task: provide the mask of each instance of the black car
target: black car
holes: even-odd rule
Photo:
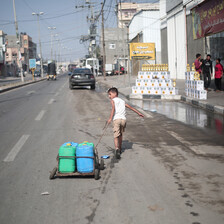
[[[75,68],[69,78],[69,88],[72,89],[73,89],[74,86],[89,86],[92,88],[90,89],[95,89],[95,78],[90,69],[86,68]]]

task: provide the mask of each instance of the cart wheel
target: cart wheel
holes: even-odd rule
[[[103,158],[101,158],[100,163],[100,170],[104,170],[104,162]]]
[[[95,181],[96,180],[100,179],[99,178],[99,174],[100,170],[99,169],[95,169],[94,174]]]
[[[57,167],[55,167],[51,172],[49,178],[51,180],[55,178],[55,175],[57,171]]]

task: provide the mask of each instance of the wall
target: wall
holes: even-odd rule
[[[220,58],[222,60],[221,62],[224,66],[224,32],[220,32],[222,33],[215,34],[208,37],[208,43],[209,41],[208,48],[208,53],[210,53],[212,57],[213,62],[214,60],[215,62],[216,58]]]
[[[128,57],[128,53],[127,34],[127,30],[126,28],[122,30],[123,29],[117,28],[108,28],[110,29],[105,29],[105,44],[106,60],[106,64],[115,64],[119,58],[124,58],[124,53],[126,57]],[[110,49],[110,44],[115,44],[115,49]],[[123,63],[121,60],[121,64],[123,65]],[[122,38],[123,36],[123,40],[122,42]],[[102,47],[101,48],[102,50]]]
[[[187,59],[186,56],[186,30],[185,19],[185,15],[183,10],[182,10],[177,13],[171,15],[167,14],[168,17],[167,22],[167,33],[168,53],[168,61],[169,69],[171,73],[171,78],[183,79],[185,78],[186,64]]]
[[[196,54],[199,53],[202,55],[202,59],[205,55],[204,42],[203,38],[195,40],[193,38],[193,31],[192,22],[192,18],[191,14],[187,16],[187,63],[191,65],[189,66],[192,66],[192,64],[195,60],[196,58]]]
[[[160,14],[159,10],[149,10],[145,11],[141,11],[133,17],[133,18],[129,26],[129,40],[131,40],[137,36],[138,34],[142,34],[143,39],[142,42],[145,43],[155,43],[156,51],[156,63],[160,64],[161,62],[161,47],[160,26]]]
[[[167,38],[167,27],[163,29],[161,29],[161,63],[164,64],[168,64],[168,53]]]
[[[168,0],[170,1],[167,0],[166,3],[166,11],[168,12],[173,9],[178,5],[182,3],[184,1],[182,0]]]

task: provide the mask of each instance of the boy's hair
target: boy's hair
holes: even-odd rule
[[[109,92],[116,93],[117,97],[118,95],[118,89],[115,87],[113,87],[109,89],[108,92],[109,94]]]
[[[206,54],[208,55],[206,56],[211,58],[211,55],[210,54]]]
[[[196,58],[197,58],[202,55],[199,53],[197,55],[196,53]]]
[[[215,59],[219,61],[220,64],[221,60],[220,58],[219,58]]]

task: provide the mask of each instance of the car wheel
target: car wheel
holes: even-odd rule
[[[73,87],[71,83],[69,83],[69,88],[72,89],[73,89]]]
[[[91,89],[94,90],[95,89],[95,85],[91,85]]]

